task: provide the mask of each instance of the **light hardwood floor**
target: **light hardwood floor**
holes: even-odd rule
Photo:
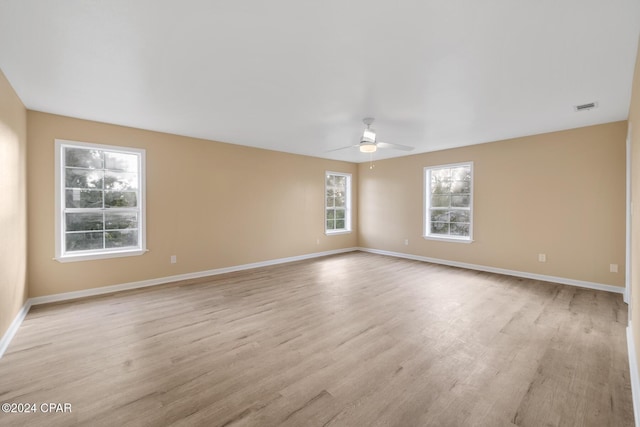
[[[174,284],[53,305],[33,307],[0,363],[0,402],[71,402],[71,414],[0,414],[0,425],[21,425],[244,426],[633,426],[633,413],[625,336],[626,308],[621,295],[356,252],[347,254],[217,276],[199,282]]]

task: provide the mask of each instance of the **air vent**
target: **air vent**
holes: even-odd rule
[[[574,106],[574,110],[577,112],[581,111],[590,110],[596,108],[597,108],[598,104],[597,102],[590,102],[592,103],[588,103]]]

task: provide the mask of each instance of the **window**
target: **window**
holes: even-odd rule
[[[351,232],[351,175],[342,173],[327,172],[325,184],[325,214],[326,234],[331,234]]]
[[[65,262],[121,256],[140,255],[146,251],[145,242],[145,200],[144,195],[145,151],[138,149],[56,140],[56,260]]]
[[[471,162],[425,168],[425,199],[426,203],[425,216],[425,238],[468,242],[472,242],[472,200],[473,178],[473,165]]]

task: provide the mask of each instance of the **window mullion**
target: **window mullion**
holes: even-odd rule
[[[325,232],[345,232],[350,231],[351,225],[350,211],[349,208],[351,201],[351,192],[350,188],[351,184],[351,174],[326,172],[325,177]],[[344,206],[336,206],[339,199],[344,200]],[[338,218],[338,212],[342,212],[342,218]],[[333,206],[327,206],[330,202]]]
[[[424,222],[425,226],[425,237],[436,237],[441,236],[458,240],[471,240],[472,215],[472,192],[473,178],[472,173],[473,163],[462,163],[441,166],[425,167],[425,176],[426,206]]]
[[[72,260],[89,259],[138,250],[136,255],[141,254],[145,246],[144,231],[144,150],[123,148],[56,140],[56,196],[58,208],[56,212],[56,259],[63,261],[68,257]],[[107,187],[106,182],[107,178],[114,182],[115,195],[122,193],[122,202],[111,196],[116,206],[108,209],[106,199]],[[108,230],[106,225],[108,213],[113,223],[113,239],[107,239]],[[71,190],[77,191],[80,195],[73,194],[73,201],[67,206],[67,193]],[[113,176],[107,177],[108,161],[114,172]],[[99,178],[101,184],[96,185]],[[68,239],[74,234],[73,240]]]

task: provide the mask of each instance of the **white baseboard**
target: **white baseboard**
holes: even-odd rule
[[[630,322],[626,330],[629,363],[630,371],[630,379],[632,391],[632,397],[634,412],[635,426],[640,427],[640,379],[638,375],[638,370],[636,352],[633,333],[631,324]]]
[[[360,251],[383,255],[420,261],[468,269],[488,272],[518,277],[557,283],[610,292],[624,294],[625,288],[621,287],[560,277],[536,274],[499,268],[433,258],[404,253],[359,247]]]
[[[268,266],[304,260],[360,250],[364,252],[434,263],[513,276],[553,282],[618,293],[624,293],[624,288],[614,286],[557,277],[541,275],[478,265],[425,257],[403,253],[358,247],[340,249],[314,253],[222,268],[145,280],[90,289],[36,297],[28,299],[0,341],[0,358],[1,358],[32,305],[64,301],[112,293],[120,291],[135,289],[165,284],[178,281],[200,278]]]
[[[88,289],[31,298],[31,304],[35,305],[69,300],[112,293],[116,292],[153,286],[186,280],[194,279],[257,268],[326,256],[355,251],[359,248],[346,248],[341,249],[270,260],[216,269],[183,274],[121,284]]]
[[[21,308],[7,330],[0,340],[0,358],[2,357],[19,328],[27,314],[31,306],[31,301],[27,300]]]
[[[140,281],[83,290],[36,297],[28,299],[23,306],[0,341],[0,359],[3,355],[28,312],[31,306],[41,304],[64,301],[112,293],[120,291],[135,289],[153,286],[185,280],[194,279],[268,266],[298,261],[354,251],[359,249],[355,247],[313,253],[246,264],[197,272],[164,277]]]

